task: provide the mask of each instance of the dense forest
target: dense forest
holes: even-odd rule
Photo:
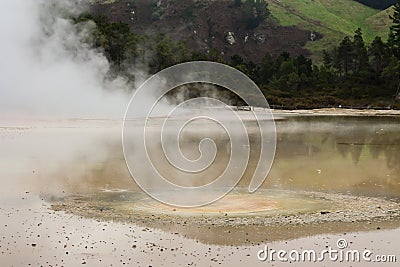
[[[131,31],[128,25],[119,22],[111,24],[106,17],[84,14],[74,19],[76,24],[94,20],[95,26],[92,40],[94,46],[104,51],[112,65],[112,74],[123,74],[132,79],[136,78],[130,74],[129,70],[132,65],[146,67],[150,73],[155,73],[167,67],[184,62],[200,60],[207,60],[228,64],[245,73],[257,83],[273,107],[292,109],[301,108],[335,107],[372,108],[400,108],[399,90],[400,80],[400,0],[394,7],[394,13],[391,17],[392,23],[387,41],[379,37],[375,38],[371,44],[365,44],[361,29],[355,29],[354,35],[345,37],[336,47],[332,47],[325,50],[322,64],[313,64],[312,60],[302,55],[293,58],[289,53],[283,53],[278,56],[273,56],[269,54],[259,55],[264,59],[258,64],[245,60],[239,55],[232,56],[228,62],[224,58],[217,50],[212,49],[206,52],[190,52],[183,42],[175,42],[165,35],[159,34],[150,36],[137,34]],[[252,11],[247,20],[248,26],[252,27],[268,16],[268,11],[262,13],[257,11],[258,6],[246,7]],[[265,5],[265,1],[246,1],[244,4]],[[235,3],[241,5],[241,0]]]

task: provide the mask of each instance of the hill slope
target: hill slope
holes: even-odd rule
[[[208,51],[212,48],[224,54],[228,60],[234,53],[258,62],[266,52],[277,54],[286,51],[294,55],[302,54],[311,56],[317,63],[321,58],[322,50],[331,48],[336,45],[347,35],[352,36],[355,30],[359,27],[363,30],[365,42],[370,43],[377,35],[386,38],[391,21],[388,16],[392,8],[383,11],[366,6],[354,0],[267,0],[272,14],[268,20],[256,28],[251,30],[247,29],[243,23],[241,8],[233,5],[233,0],[121,0],[92,0],[94,13],[107,15],[113,21],[122,21],[128,23],[133,31],[140,33],[164,33],[176,40],[183,40],[192,51]],[[228,45],[225,40],[227,32],[234,32],[237,42],[233,45]],[[316,33],[314,41],[310,41],[311,31]],[[156,11],[155,5],[158,1],[160,8]],[[261,35],[264,41],[257,41]],[[158,19],[153,19],[156,13]]]
[[[121,21],[128,24],[133,32],[140,34],[152,35],[161,33],[165,34],[175,41],[183,41],[191,51],[206,53],[214,51],[229,61],[231,57],[236,54],[240,55],[246,60],[250,60],[256,63],[260,62],[267,52],[273,55],[278,55],[285,51],[295,56],[300,54],[309,56],[310,52],[304,47],[310,38],[311,32],[295,26],[282,26],[272,21],[267,21],[253,29],[247,28],[242,7],[235,6],[232,0],[179,0],[161,0],[158,7],[150,0],[135,0],[103,1],[92,4],[92,13],[99,15],[105,15],[112,21]],[[233,34],[234,42],[230,44],[227,38],[229,33]]]
[[[387,37],[389,33],[389,27],[391,24],[391,20],[388,16],[393,15],[394,11],[394,7],[390,7],[370,17],[366,20],[367,24],[370,25],[370,29],[374,32],[382,34],[379,36]]]
[[[318,55],[322,49],[336,45],[345,35],[353,35],[355,29],[359,27],[363,30],[364,38],[367,43],[371,42],[375,36],[380,36],[386,38],[389,26],[391,21],[388,16],[389,10],[383,11],[371,8],[352,0],[269,0],[269,6],[273,15],[281,25],[289,26],[290,25],[295,25],[301,28],[321,33],[323,37],[322,39],[314,42],[309,42],[306,47],[310,49],[313,53]]]

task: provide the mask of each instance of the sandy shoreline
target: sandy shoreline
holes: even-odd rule
[[[122,127],[123,118],[103,118],[99,117],[75,118],[54,118],[50,117],[46,118],[36,117],[31,119],[7,117],[1,118],[0,116],[0,129],[12,128],[13,129],[17,128],[26,129],[34,127],[43,127],[47,128],[65,126],[70,127],[72,123],[75,127]],[[271,109],[273,115],[301,116],[314,115],[319,116],[317,115],[348,116],[400,116],[400,110],[386,109],[388,110],[362,109],[332,108],[323,108],[319,109],[305,109],[293,110]],[[258,112],[263,111],[266,109],[255,107],[253,111]],[[236,111],[240,114],[246,115],[250,113],[249,111]],[[165,116],[161,116],[158,118],[165,118]]]
[[[296,250],[312,249],[319,251],[328,246],[337,249],[337,239],[342,238],[348,242],[349,249],[357,249],[362,250],[368,248],[376,254],[383,254],[398,255],[400,228],[394,228],[381,223],[379,229],[371,232],[354,232],[343,229],[336,234],[319,234],[297,239],[290,238],[272,242],[267,238],[263,241],[256,243],[238,246],[214,245],[190,238],[186,238],[184,233],[179,233],[179,228],[168,231],[164,231],[131,223],[124,223],[101,220],[87,219],[79,216],[58,212],[51,211],[49,205],[30,193],[20,193],[17,198],[9,199],[2,198],[0,212],[2,220],[0,242],[0,262],[5,266],[39,265],[50,266],[75,266],[79,265],[92,266],[224,266],[242,266],[247,263],[253,266],[268,266],[272,263],[258,261],[257,254],[267,244],[270,248],[277,249]],[[374,266],[373,263],[356,262],[354,263],[341,263],[345,266]],[[326,260],[324,266],[336,266],[337,262]],[[257,233],[268,237],[268,229],[262,229]],[[297,263],[293,266],[310,266],[310,263]],[[284,266],[288,263],[274,262],[274,266]],[[387,263],[383,266],[396,266],[396,263]],[[239,229],[237,234],[246,234]],[[314,265],[319,267],[321,262]]]
[[[322,115],[343,116],[400,116],[400,110],[395,110],[391,109],[385,110],[363,109],[358,109],[336,108],[320,108],[322,109],[296,110],[284,110],[274,109],[272,114],[295,115]]]

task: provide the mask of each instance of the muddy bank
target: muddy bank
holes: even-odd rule
[[[336,108],[323,108],[319,109],[316,109],[282,110],[277,109],[273,110],[273,113],[279,115],[322,115],[343,116],[400,116],[400,110],[389,109],[385,110],[365,109],[358,109]]]
[[[138,193],[124,192],[116,192],[100,193],[89,195],[77,195],[65,197],[61,199],[47,199],[52,203],[51,208],[56,211],[62,211],[88,218],[100,220],[133,223],[146,227],[154,228],[196,239],[206,243],[229,245],[236,245],[253,244],[265,241],[288,239],[311,235],[326,233],[335,233],[345,231],[367,231],[385,228],[390,229],[400,226],[400,204],[393,201],[380,198],[352,196],[334,193],[310,192],[292,192],[284,190],[279,193],[264,190],[256,195],[238,197],[236,201],[249,206],[247,210],[237,210],[232,199],[220,200],[231,204],[231,210],[224,208],[224,203],[215,203],[204,209],[180,209],[164,205],[143,196],[137,197]]]
[[[258,251],[267,245],[272,249],[298,250],[307,249],[313,249],[319,251],[327,247],[337,248],[336,243],[339,238],[344,239],[348,242],[349,249],[357,249],[361,251],[368,247],[375,254],[390,254],[399,256],[398,251],[400,229],[387,223],[371,224],[375,231],[369,232],[359,232],[350,224],[346,224],[336,235],[326,234],[330,230],[330,226],[324,225],[323,235],[317,235],[319,230],[315,227],[313,236],[293,240],[294,228],[286,227],[286,234],[282,233],[281,239],[286,241],[272,242],[268,237],[275,228],[249,228],[245,231],[238,227],[232,228],[218,228],[209,233],[198,228],[192,230],[219,240],[219,243],[207,244],[200,239],[193,240],[177,225],[167,232],[152,227],[129,223],[113,222],[83,218],[84,217],[49,210],[49,205],[32,194],[18,191],[10,198],[0,197],[0,214],[2,224],[0,228],[0,262],[5,266],[76,266],[80,265],[89,266],[195,266],[242,266],[247,263],[251,266],[270,266],[268,262],[260,262],[257,258]],[[264,238],[257,243],[239,244],[234,247],[233,236],[240,236],[244,239],[251,239],[255,233]],[[294,266],[321,266],[321,263],[295,262]],[[352,262],[351,266],[375,266],[371,263],[360,262]],[[336,266],[337,263],[326,260],[323,266]],[[273,266],[287,266],[288,263],[275,261]],[[388,263],[384,266],[397,266],[396,263]],[[195,227],[188,224],[187,228]]]

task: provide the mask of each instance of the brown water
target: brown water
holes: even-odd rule
[[[355,194],[400,198],[400,117],[328,116],[305,116],[303,117],[294,117],[278,122],[278,146],[276,158],[270,177],[265,186],[319,190],[325,190]]]
[[[332,116],[286,116],[277,122],[277,150],[272,169],[261,189],[268,189],[335,192],[400,200],[400,117]],[[8,189],[23,187],[43,193],[79,193],[104,192],[108,189],[122,189],[135,192],[140,191],[131,178],[124,161],[121,142],[121,122],[88,120],[44,121],[35,123],[17,122],[4,122],[0,132],[0,171],[4,181],[3,187]],[[229,157],[228,136],[219,134],[218,131],[211,132],[207,127],[202,126],[195,132],[187,132],[180,144],[188,156],[196,157],[199,140],[208,132],[217,133],[218,138],[214,138],[218,149],[216,164],[205,175],[198,174],[195,180],[202,184],[211,180],[222,171]],[[257,137],[250,135],[250,144],[252,148],[248,167],[243,178],[239,184],[239,188],[247,188],[253,170],[257,159]],[[181,175],[167,168],[166,164],[158,160],[161,171],[168,175],[175,181],[185,181]],[[160,143],[155,141],[151,146],[150,152],[159,155]]]
[[[145,266],[149,265],[149,256],[154,263],[201,262],[189,250],[206,251],[212,246],[212,253],[205,255],[201,265],[209,265],[213,257],[232,266],[239,266],[238,262],[250,262],[257,265],[256,253],[262,244],[276,240],[288,240],[304,236],[325,235],[291,242],[274,243],[277,247],[300,248],[304,245],[322,247],[335,238],[326,233],[344,233],[398,228],[381,233],[357,234],[346,237],[357,243],[355,247],[366,247],[384,253],[397,246],[399,221],[388,216],[389,206],[400,202],[400,117],[330,116],[282,116],[282,120],[277,121],[277,153],[272,169],[261,190],[254,195],[246,192],[253,161],[240,184],[239,188],[222,200],[202,209],[181,210],[163,205],[151,199],[139,190],[127,171],[121,150],[121,123],[116,121],[84,120],[23,122],[7,121],[0,124],[0,175],[2,179],[0,211],[2,218],[0,249],[0,261],[7,265],[18,262],[25,265],[29,263],[46,264],[57,262],[61,265],[65,263],[78,264],[85,262],[102,264],[98,259],[111,263],[121,260]],[[48,210],[46,202],[66,205],[62,210],[88,218],[126,222],[137,226],[127,227],[111,223],[104,233],[101,226],[109,224]],[[258,220],[269,217],[311,219],[305,224],[293,224],[249,225]],[[323,222],[325,217],[319,212],[339,210],[345,213],[346,221]],[[174,251],[164,259],[148,244],[156,244],[168,249],[175,247],[178,240],[183,254]],[[181,142],[189,155],[202,133],[198,132],[198,137],[185,139]],[[381,214],[379,221],[367,216],[356,223],[351,222],[361,214]],[[219,149],[221,165],[229,154],[227,149]],[[218,136],[217,146],[224,148],[227,141],[224,136]],[[15,251],[33,253],[31,257],[23,258]],[[128,217],[133,213],[143,212],[144,217]],[[186,222],[176,217],[201,219]],[[127,237],[126,232],[134,229],[135,234]],[[44,197],[45,202],[35,199],[35,195]],[[130,251],[133,245],[138,246],[133,255]],[[253,145],[258,140],[250,138]],[[325,195],[314,195],[315,191]],[[65,251],[72,253],[70,258]],[[246,247],[228,247],[224,245]]]

